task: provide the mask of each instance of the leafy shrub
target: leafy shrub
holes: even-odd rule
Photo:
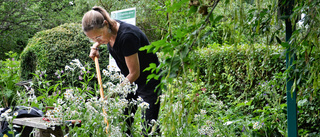
[[[17,53],[10,52],[5,54],[10,57],[10,58],[4,61],[0,61],[0,95],[1,99],[0,103],[0,107],[6,107],[12,105],[13,105],[14,97],[15,93],[18,88],[18,87],[14,85],[20,81],[19,72],[18,74],[20,62],[17,59]]]
[[[67,128],[70,130],[64,130],[65,137],[69,135],[92,136],[97,136],[101,137],[106,136],[126,136],[124,134],[127,128],[123,121],[128,118],[128,115],[124,115],[123,112],[125,108],[133,104],[138,105],[138,112],[145,111],[149,105],[141,99],[133,100],[126,100],[127,95],[131,93],[135,94],[137,88],[137,84],[131,84],[119,71],[109,71],[101,67],[102,72],[101,75],[103,83],[104,99],[101,98],[100,91],[87,86],[96,74],[95,71],[91,71],[80,62],[81,61],[76,59],[71,61],[66,70],[62,72],[58,70],[56,74],[62,80],[53,82],[49,79],[47,79],[46,73],[37,71],[35,75],[36,79],[34,83],[29,86],[22,92],[17,92],[17,104],[23,106],[36,107],[44,111],[46,106],[52,106],[53,110],[50,109],[46,110],[45,115],[51,122],[46,123],[46,127],[54,129],[54,127],[50,124],[59,123],[66,123],[65,120],[78,119],[82,121],[80,127],[67,124],[61,124],[62,129]],[[140,123],[146,122],[141,117],[135,116],[135,119],[139,119],[139,122],[135,120],[135,126],[141,127],[146,125]],[[74,79],[74,85],[69,85],[62,81],[68,79]],[[49,95],[48,89],[56,89],[55,93]],[[35,90],[36,87],[41,93],[40,95],[36,95]],[[141,131],[135,131],[134,132],[135,136],[139,136]],[[77,80],[78,76],[82,76],[81,80]],[[104,120],[108,121],[110,125],[109,126]],[[102,111],[106,109],[106,114]],[[6,118],[7,114],[3,117]]]
[[[47,79],[56,80],[55,72],[58,70],[63,71],[70,60],[77,59],[81,60],[90,64],[94,64],[91,58],[88,57],[90,51],[90,47],[92,44],[82,31],[81,24],[72,23],[70,24],[64,24],[52,29],[39,32],[32,38],[29,41],[28,45],[21,54],[21,75],[22,79],[30,79],[34,76],[31,74],[37,71],[46,71]],[[107,48],[101,46],[100,55],[100,66],[107,66],[108,62],[108,53]],[[67,83],[71,83],[71,81],[64,81]]]
[[[287,112],[286,107],[286,78],[287,74],[285,71],[285,51],[282,47],[257,45],[251,46],[246,45],[236,46],[212,44],[207,48],[196,51],[193,56],[194,62],[198,62],[199,73],[199,81],[206,84],[206,94],[210,95],[214,95],[225,104],[233,111],[238,110],[231,115],[239,114],[237,116],[247,115],[252,120],[263,122],[267,128],[263,129],[274,136],[281,134],[286,135],[286,126],[282,126],[285,124]],[[315,67],[316,63],[312,60],[309,64],[305,65],[306,61],[297,60],[296,72],[298,77],[295,79],[298,85],[296,89],[297,93],[298,119],[299,134],[308,135],[315,135],[319,134],[319,123],[320,119],[318,109],[320,108],[319,103],[315,98],[319,97],[319,94],[316,82],[301,78],[303,76],[313,76],[307,69],[310,66]],[[250,106],[245,107],[247,105],[240,102],[244,100],[250,102]],[[238,118],[226,116],[234,121]],[[262,135],[258,129],[255,135]],[[210,104],[203,108],[213,107]],[[253,126],[252,124],[247,126]]]
[[[194,58],[195,62],[199,62],[200,76],[201,79],[209,84],[212,91],[219,93],[218,97],[224,98],[230,95],[237,97],[241,95],[244,92],[252,91],[257,85],[258,87],[260,81],[266,81],[270,80],[275,73],[282,72],[285,70],[285,60],[282,54],[284,50],[280,47],[271,46],[271,47],[260,45],[249,46],[249,45],[234,46],[226,45],[221,46],[218,44],[212,44],[208,48],[204,48],[194,53]]]

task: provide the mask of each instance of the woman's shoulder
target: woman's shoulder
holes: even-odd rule
[[[141,33],[141,31],[137,26],[121,21],[116,20],[120,23],[120,27],[119,30],[123,33]]]

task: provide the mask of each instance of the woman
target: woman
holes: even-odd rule
[[[148,53],[145,51],[139,51],[139,48],[150,44],[145,34],[137,27],[133,25],[123,22],[116,20],[111,19],[109,15],[106,10],[100,7],[95,6],[83,16],[82,22],[82,26],[83,30],[87,37],[88,37],[95,42],[91,48],[89,57],[93,59],[95,56],[99,57],[99,46],[102,44],[107,44],[109,52],[115,60],[122,73],[131,83],[134,82],[138,85],[138,90],[137,88],[136,94],[132,94],[128,95],[127,99],[130,100],[135,99],[136,101],[139,95],[145,102],[149,103],[149,109],[147,109],[145,113],[142,114],[145,121],[149,123],[152,120],[157,120],[160,106],[158,100],[159,92],[155,92],[156,87],[160,81],[153,79],[147,83],[147,76],[152,73],[149,71],[142,71],[148,67],[150,63],[154,63],[159,66],[159,62],[156,54]],[[130,113],[135,114],[137,107],[136,104],[130,111],[127,107],[124,114],[131,117],[125,120],[129,129],[125,132],[131,136],[131,126],[134,120]],[[150,131],[150,127],[147,126],[148,130],[146,131]],[[148,134],[144,132],[145,135]]]

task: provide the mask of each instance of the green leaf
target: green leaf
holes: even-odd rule
[[[189,46],[186,45],[182,47],[181,52],[181,56],[182,58],[186,57],[189,51],[189,47],[188,49]]]
[[[149,67],[145,68],[143,71],[143,72],[148,71],[152,70],[150,69],[155,69],[157,67],[155,63],[151,63],[150,62]]]
[[[190,0],[181,0],[180,2],[176,3],[175,3],[170,7],[167,8],[167,12],[169,12],[176,11],[180,9],[184,3],[188,2]]]
[[[282,42],[281,45],[281,46],[285,48],[289,48],[290,45],[286,42]]]
[[[156,74],[152,74],[148,75],[147,79],[151,79],[157,76]]]
[[[216,23],[220,22],[221,19],[225,17],[221,15],[220,15],[216,17],[212,23],[214,24],[218,24]]]
[[[190,16],[195,13],[197,12],[198,7],[192,5],[189,10],[188,14],[186,15]]]

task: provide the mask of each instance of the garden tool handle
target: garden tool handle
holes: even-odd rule
[[[98,57],[96,55],[94,58],[96,69],[97,76],[98,82],[100,88],[99,92],[100,91],[101,100],[102,99],[104,99],[104,95],[102,82],[100,70],[99,65]],[[104,108],[102,108],[104,116],[104,122],[107,123],[106,132],[107,134],[108,132],[108,130],[107,130],[109,126],[109,124],[106,117],[105,117],[107,114]]]

